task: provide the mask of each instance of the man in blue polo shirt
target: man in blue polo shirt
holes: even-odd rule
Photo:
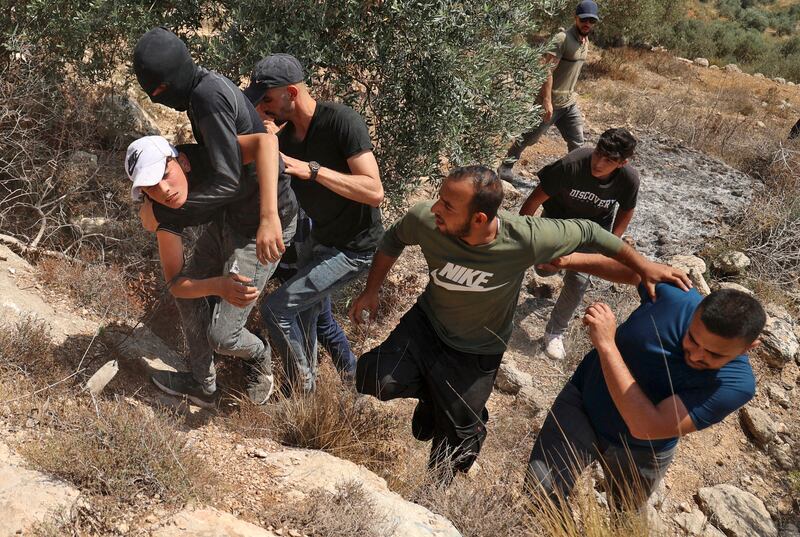
[[[553,404],[534,445],[529,462],[525,486],[528,491],[542,491],[556,502],[567,497],[581,471],[594,460],[600,461],[605,473],[609,502],[617,508],[643,504],[665,473],[673,457],[679,437],[713,425],[748,402],[755,393],[755,380],[746,352],[758,345],[758,337],[766,321],[766,314],[757,300],[745,293],[729,289],[717,291],[704,298],[694,289],[685,292],[669,284],[657,284],[654,302],[640,286],[641,305],[617,329],[615,316],[606,304],[598,302],[587,308],[583,321],[587,325],[594,349],[587,354]],[[590,273],[611,281],[639,285],[639,276],[620,264],[597,254],[573,254],[555,262],[558,267]]]

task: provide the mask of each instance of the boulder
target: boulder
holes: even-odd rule
[[[722,484],[711,487],[701,488],[697,494],[697,500],[701,509],[709,519],[712,524],[721,530],[729,537],[778,537],[777,529],[762,501],[754,495],[727,484]]]
[[[797,337],[791,324],[785,320],[775,317],[768,317],[767,322],[760,337],[762,344],[762,354],[769,365],[779,368],[783,368],[788,363],[797,356],[800,349],[800,342]]]
[[[433,513],[424,507],[408,501],[387,487],[385,480],[363,467],[320,451],[292,449],[271,453],[263,461],[275,468],[273,475],[281,487],[288,493],[284,495],[285,501],[292,501],[292,496],[303,496],[320,489],[333,493],[337,492],[337,487],[345,482],[352,482],[360,486],[374,507],[375,515],[374,523],[377,533],[390,537],[462,537],[457,529],[445,517]]]
[[[742,274],[750,265],[751,261],[745,254],[739,251],[731,251],[723,254],[713,261],[712,267],[717,271],[725,275],[732,276],[736,276]]]
[[[710,63],[708,59],[700,57],[694,59],[694,64],[703,67],[709,67]]]
[[[98,131],[102,139],[114,149],[125,149],[132,141],[143,136],[159,135],[160,131],[152,117],[133,99],[124,95],[109,95],[103,101],[98,112]]]
[[[495,386],[502,391],[513,395],[518,393],[525,386],[532,385],[533,380],[531,375],[518,369],[512,362],[508,361],[501,362],[495,381]]]
[[[780,386],[774,383],[767,384],[767,392],[770,399],[785,408],[789,408],[790,404],[790,400],[789,396],[785,390]]]
[[[759,78],[761,79],[765,78],[765,75],[759,72],[755,73],[753,75],[754,78]]]
[[[763,448],[773,440],[777,432],[776,425],[765,411],[755,406],[747,405],[740,409],[740,416],[743,426],[750,434],[758,445]]]
[[[771,455],[777,466],[783,470],[790,471],[795,468],[795,463],[791,447],[787,444],[782,444],[772,443],[769,448],[769,454]]]
[[[774,79],[773,77],[773,81],[780,84],[786,84],[786,79],[781,77],[775,77]]]
[[[210,507],[203,507],[196,509],[184,509],[168,519],[164,525],[151,533],[152,537],[227,537],[231,536],[240,537],[277,537],[277,534],[250,523],[241,520],[232,515]]]
[[[0,522],[0,537],[7,537],[25,534],[32,526],[60,513],[67,513],[75,504],[79,496],[79,491],[67,484],[52,478],[42,473],[25,468],[24,462],[4,444],[0,442]]]
[[[542,411],[549,409],[549,398],[538,388],[531,384],[527,385],[523,385],[518,391],[516,401],[532,415],[535,415]]]
[[[717,65],[713,64],[711,66],[710,64],[710,69],[714,70],[718,70],[721,68]]]
[[[754,292],[751,290],[739,284],[732,282],[720,282],[714,285],[715,289],[731,289],[739,291],[747,294],[754,297]]]
[[[504,197],[504,201],[516,202],[521,199],[523,195],[513,184],[508,181],[502,180],[503,193]]]
[[[551,276],[540,276],[535,270],[531,272],[531,277],[526,286],[529,293],[535,297],[545,299],[555,298],[563,286],[563,279],[561,274],[557,273]]]
[[[701,295],[706,296],[711,292],[709,287],[704,277],[707,267],[705,262],[699,257],[692,255],[674,255],[666,259],[665,263],[676,268],[683,270],[688,274],[690,279],[695,287]]]
[[[690,512],[683,512],[676,514],[673,518],[677,525],[689,536],[698,536],[705,529],[707,518],[699,509],[695,509]]]
[[[724,66],[724,70],[728,72],[738,73],[742,72],[738,65],[732,63]]]

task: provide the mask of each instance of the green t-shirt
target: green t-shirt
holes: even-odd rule
[[[379,246],[380,251],[392,257],[398,257],[406,245],[419,245],[428,265],[430,281],[418,301],[439,336],[446,344],[459,351],[478,354],[498,354],[504,352],[511,334],[513,316],[525,270],[535,264],[544,263],[582,247],[590,247],[599,252],[611,256],[616,255],[624,245],[621,240],[589,220],[564,220],[515,215],[506,211],[500,211],[497,235],[493,241],[485,245],[473,246],[439,231],[430,210],[433,202],[418,203],[388,229]]]
[[[560,32],[554,36],[552,49],[547,53],[556,57],[560,61],[553,71],[552,102],[554,108],[565,108],[576,103],[575,89],[582,67],[588,56],[589,46],[588,38],[582,42],[574,25],[568,30]]]

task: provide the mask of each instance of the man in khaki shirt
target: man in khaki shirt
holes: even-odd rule
[[[588,35],[599,19],[598,5],[592,0],[582,0],[576,8],[575,25],[568,30],[560,32],[553,37],[553,48],[545,54],[542,61],[549,67],[548,77],[540,89],[539,101],[543,109],[543,114],[539,126],[533,130],[523,133],[519,139],[514,142],[498,171],[500,178],[509,181],[513,179],[513,166],[525,148],[536,143],[551,125],[555,125],[568,145],[569,152],[582,146],[584,142],[583,127],[583,119],[576,102],[575,88],[582,67],[588,55],[589,44]]]

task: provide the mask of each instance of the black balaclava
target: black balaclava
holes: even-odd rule
[[[184,111],[188,109],[196,68],[186,46],[175,34],[163,27],[156,27],[144,34],[139,40],[134,50],[133,57],[133,63],[135,74],[140,85],[150,98],[152,102],[159,103],[179,111]],[[167,88],[156,96],[151,94],[160,84],[166,84]]]

